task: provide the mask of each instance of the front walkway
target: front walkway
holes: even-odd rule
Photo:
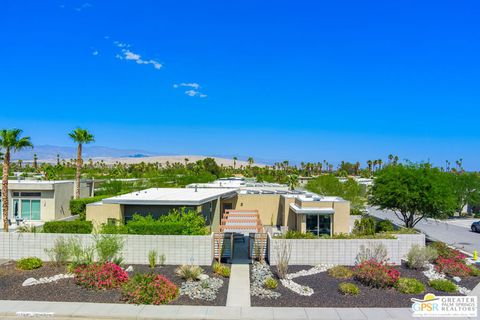
[[[250,269],[249,267],[250,263],[248,256],[248,237],[244,235],[243,242],[241,239],[237,239],[234,244],[234,248],[228,292],[227,297],[227,307],[250,307],[251,304],[250,299],[250,277],[249,273]]]
[[[16,301],[0,300],[0,318],[15,319],[22,317],[49,318],[60,319],[64,318],[73,319],[119,319],[128,320],[147,319],[180,320],[198,319],[209,320],[319,320],[398,320],[413,319],[409,308],[285,308],[247,307],[218,307],[196,306],[177,306],[169,305],[163,306],[141,305],[140,306],[120,304],[86,303],[60,302]],[[469,318],[454,318],[459,320]],[[434,318],[438,320],[447,318]]]

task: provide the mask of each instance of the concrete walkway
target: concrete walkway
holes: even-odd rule
[[[276,308],[254,307],[218,307],[196,306],[178,306],[168,305],[164,306],[112,304],[92,303],[54,302],[18,301],[0,300],[0,318],[5,319],[17,319],[24,317],[66,319],[117,319],[132,320],[143,319],[186,320],[194,319],[213,320],[330,320],[398,320],[413,319],[410,309],[406,308]],[[454,318],[458,319],[474,319],[472,318]],[[434,318],[438,320],[447,318]]]
[[[250,279],[249,270],[250,261],[248,258],[248,237],[245,236],[243,240],[237,239],[234,244],[234,251],[231,269],[231,272],[227,297],[227,307],[251,307],[250,296]]]

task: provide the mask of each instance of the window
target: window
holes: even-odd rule
[[[20,203],[21,207],[20,210],[21,214],[20,218],[24,219],[25,220],[40,220],[40,200],[39,200],[22,199]],[[16,217],[17,215],[18,201],[20,200],[16,199],[14,201],[14,211]]]
[[[331,226],[332,216],[330,215],[307,215],[306,218],[306,231],[310,233],[312,233],[318,236],[323,235],[331,235]]]

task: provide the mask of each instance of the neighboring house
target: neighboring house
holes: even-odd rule
[[[338,197],[324,197],[313,193],[300,191],[288,191],[288,186],[264,183],[242,182],[237,179],[228,180],[224,179],[208,184],[190,185],[186,188],[154,188],[105,199],[100,202],[87,205],[87,220],[92,220],[96,226],[115,221],[126,222],[135,214],[146,215],[151,214],[155,217],[166,214],[173,209],[178,209],[182,208],[193,209],[204,216],[207,223],[215,233],[219,231],[224,213],[229,210],[234,210],[246,212],[258,212],[262,225],[272,225],[310,233],[323,234],[348,233],[350,229],[350,202]]]
[[[8,218],[13,224],[17,220],[21,219],[24,221],[39,222],[43,222],[65,218],[71,215],[69,207],[70,200],[74,198],[74,193],[75,181],[47,181],[25,180],[13,180],[9,182],[8,190],[9,194],[9,205]],[[87,182],[81,182],[81,197],[88,197],[91,193],[91,183]]]

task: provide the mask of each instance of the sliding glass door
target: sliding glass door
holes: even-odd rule
[[[20,209],[21,215],[20,217],[25,220],[40,220],[40,200],[26,199],[22,199],[21,202],[21,207]],[[17,198],[16,201],[18,201]]]
[[[306,231],[310,233],[312,233],[318,236],[323,235],[331,235],[332,217],[331,215],[322,215],[316,214],[318,215],[312,214],[314,215],[308,214],[310,215],[306,215]]]

